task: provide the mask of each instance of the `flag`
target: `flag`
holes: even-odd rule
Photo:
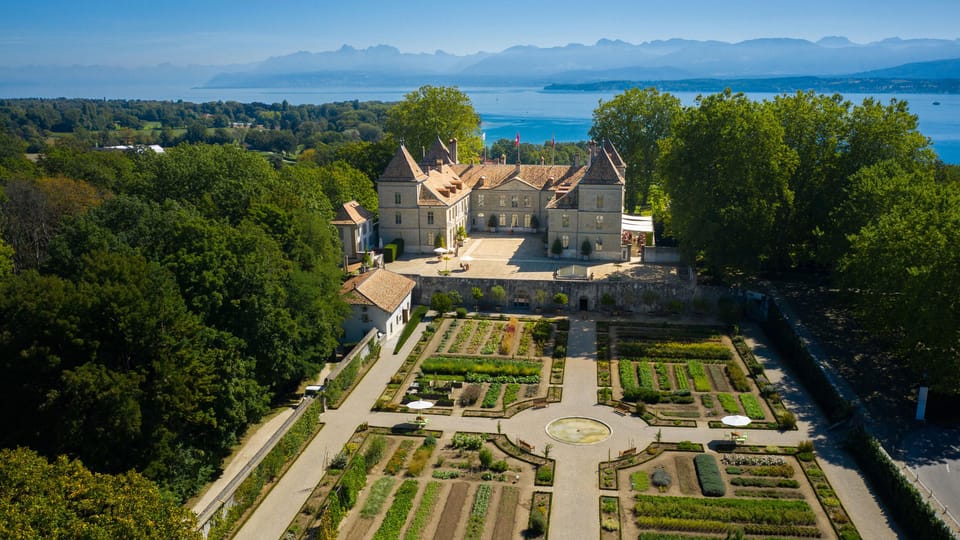
[[[486,138],[486,133],[484,132],[482,132],[481,137],[482,142],[485,142]]]
[[[519,147],[520,141],[520,136],[518,132],[516,135],[515,142],[515,146],[518,147]]]

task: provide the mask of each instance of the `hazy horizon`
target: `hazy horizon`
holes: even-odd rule
[[[754,39],[789,38],[814,41],[839,35],[861,45],[892,38],[956,40],[960,35],[953,22],[960,19],[960,3],[920,0],[908,6],[893,0],[843,2],[819,0],[783,5],[765,0],[741,0],[735,5],[704,0],[685,0],[668,4],[611,0],[596,8],[568,0],[517,2],[493,0],[481,4],[447,3],[412,0],[401,5],[373,0],[325,5],[305,0],[286,0],[265,4],[218,0],[199,2],[175,0],[138,7],[128,2],[51,0],[47,2],[25,3],[7,12],[0,24],[0,65],[99,65],[124,67],[246,64],[301,51],[313,52],[334,51],[346,45],[359,49],[386,44],[406,53],[432,53],[439,50],[456,55],[501,51],[516,45],[551,47],[577,43],[591,45],[602,39],[620,40],[635,44],[672,38],[735,43]]]

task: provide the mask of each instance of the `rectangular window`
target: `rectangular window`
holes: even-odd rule
[[[595,243],[595,251],[600,252],[598,251],[602,251],[603,247],[602,239],[598,238]]]
[[[499,226],[504,227],[502,226],[506,226],[506,215],[501,213],[500,215],[499,213]]]
[[[603,228],[603,217],[602,215],[598,215],[595,219],[596,223],[596,228],[599,230]]]
[[[504,195],[500,195],[499,198],[499,206],[501,207],[505,207],[505,197]]]
[[[569,236],[567,235],[562,235],[561,238],[561,244],[563,249],[567,249],[569,246]]]
[[[518,215],[516,214],[512,214],[511,221],[511,227],[517,227],[519,226],[519,222]]]
[[[567,228],[570,226],[569,215],[562,215],[561,221],[562,221],[561,225],[563,228]]]
[[[596,197],[596,208],[601,210],[604,206],[604,200],[603,195],[598,194]]]
[[[429,225],[433,225],[434,223],[434,213],[430,210],[427,214],[427,224]]]
[[[531,228],[531,220],[532,216],[533,215],[528,214],[524,215],[524,227],[527,228]]]
[[[485,200],[484,194],[480,193],[482,194],[478,194],[477,199],[478,206],[479,208],[483,208],[485,203],[484,198]]]
[[[402,222],[402,214],[399,212],[398,211],[395,215],[395,224],[400,225]]]
[[[513,195],[512,197],[511,195],[511,207],[514,208],[518,208],[519,204],[518,197],[517,195]]]
[[[396,206],[401,204],[401,193],[399,192],[395,192],[395,196],[394,198]]]
[[[526,195],[523,198],[523,204],[525,208],[530,208],[531,206],[530,196]]]
[[[427,235],[427,239],[426,244],[429,246],[434,244],[434,233],[428,231]]]

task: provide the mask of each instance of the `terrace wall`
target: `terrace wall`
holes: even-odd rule
[[[474,287],[480,288],[486,295],[480,303],[481,308],[493,308],[489,295],[490,288],[498,284],[506,290],[507,298],[503,310],[515,311],[514,300],[520,298],[528,298],[531,312],[538,308],[550,313],[556,306],[551,302],[554,295],[562,292],[568,296],[569,302],[563,311],[575,311],[580,309],[582,299],[586,299],[587,309],[593,311],[601,309],[600,299],[607,293],[617,300],[616,309],[629,312],[645,312],[663,308],[676,299],[689,307],[695,298],[703,298],[715,307],[717,299],[731,294],[727,288],[698,286],[695,281],[680,279],[669,281],[573,281],[479,278],[466,278],[442,276],[405,275],[416,282],[413,302],[419,304],[429,304],[430,296],[437,292],[459,291],[466,307],[472,308],[474,304],[471,292]],[[642,304],[647,291],[655,292],[658,300],[652,305]],[[546,291],[544,305],[538,304],[536,290]]]

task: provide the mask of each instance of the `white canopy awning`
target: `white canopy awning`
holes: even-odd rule
[[[638,232],[650,233],[654,232],[652,217],[650,216],[634,216],[623,214],[621,227],[623,231]]]

